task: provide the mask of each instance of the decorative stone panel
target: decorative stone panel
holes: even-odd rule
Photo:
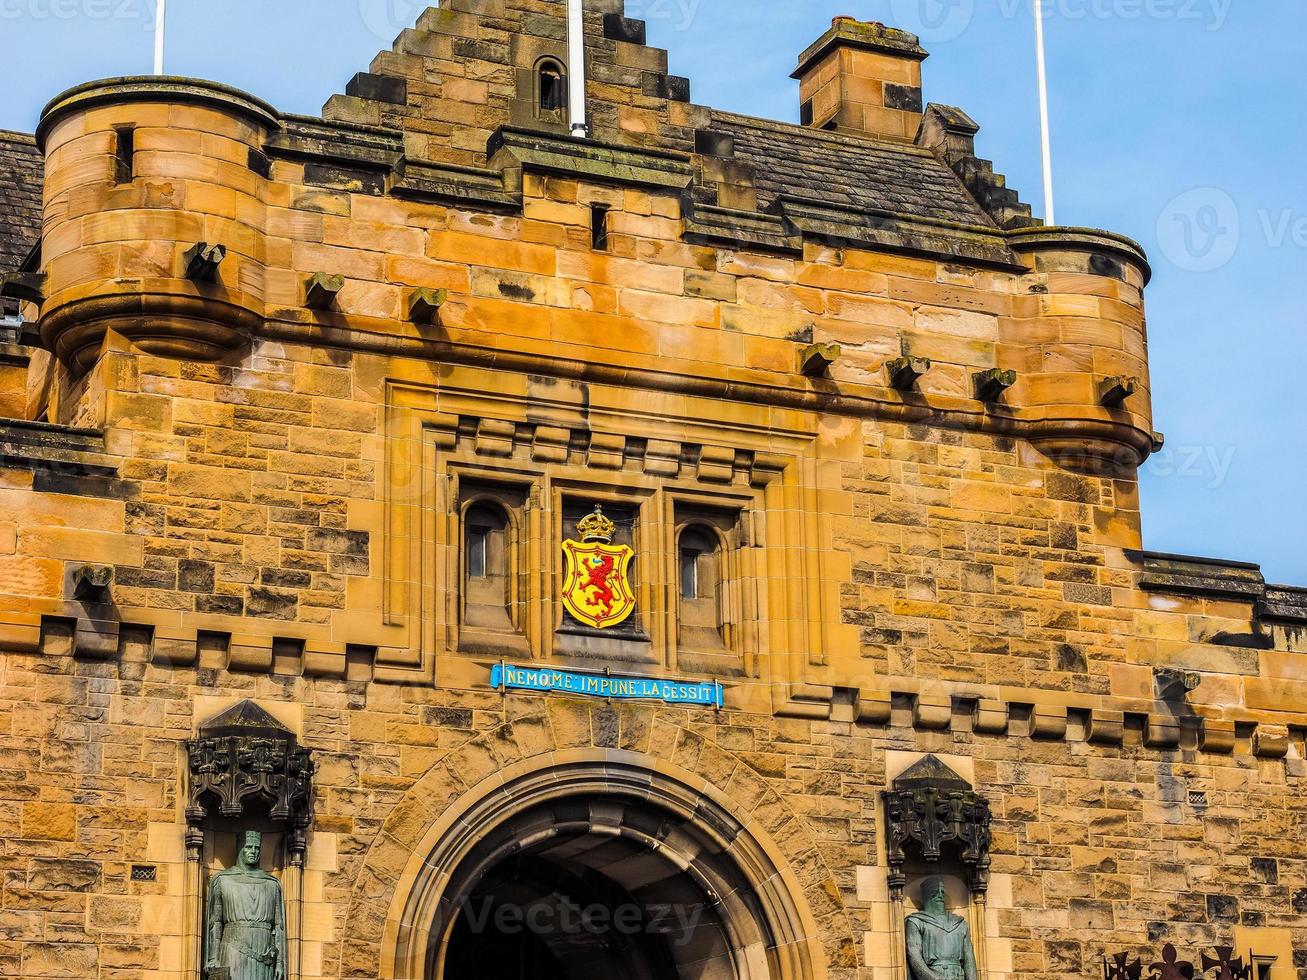
[[[377,675],[397,680],[435,673],[438,684],[485,685],[484,666],[459,657],[459,532],[454,501],[463,482],[490,481],[518,487],[528,500],[519,521],[526,539],[519,561],[524,601],[521,629],[534,660],[573,656],[555,641],[561,615],[558,549],[564,534],[562,516],[565,500],[637,508],[637,623],[649,642],[640,650],[624,645],[617,657],[671,672],[678,670],[672,533],[678,508],[704,508],[737,516],[741,540],[732,557],[734,628],[730,635],[739,678],[758,677],[766,662],[786,672],[857,646],[857,629],[839,622],[839,585],[848,578],[847,555],[833,549],[831,520],[848,509],[847,499],[834,487],[839,463],[820,458],[832,449],[795,415],[681,396],[660,396],[583,383],[553,381],[502,372],[452,369],[437,386],[393,382],[387,387],[385,617],[392,634],[381,647]]]

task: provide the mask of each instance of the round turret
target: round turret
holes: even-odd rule
[[[36,136],[46,162],[42,263],[46,274],[41,326],[44,343],[65,363],[78,372],[93,364],[110,332],[118,333],[146,352],[210,361],[242,345],[262,316],[265,273],[266,160],[261,152],[268,133],[278,125],[276,111],[257,99],[221,85],[184,78],[117,78],[79,86],[57,97],[45,108]]]

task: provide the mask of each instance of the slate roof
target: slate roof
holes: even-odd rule
[[[15,272],[39,236],[42,194],[42,161],[32,136],[0,130],[0,275]]]
[[[714,111],[712,129],[730,133],[735,139],[735,160],[753,165],[760,206],[764,211],[780,195],[919,217],[989,227],[997,227],[951,169],[931,153],[914,147]]]

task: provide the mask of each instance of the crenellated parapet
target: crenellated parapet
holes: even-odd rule
[[[632,254],[642,238],[689,251],[695,271],[643,284],[672,291],[655,306],[624,303],[583,314],[612,315],[608,358],[619,372],[645,368],[641,350],[624,348],[631,316],[663,331],[722,329],[753,335],[750,358],[715,354],[715,374],[759,398],[1022,436],[1065,467],[1094,472],[1129,472],[1153,451],[1142,293],[1150,271],[1138,245],[1110,233],[1020,224],[1001,228],[941,165],[963,152],[946,132],[933,147],[888,146],[849,136],[719,115],[697,133],[694,152],[599,140],[577,141],[538,126],[501,126],[488,137],[486,166],[471,167],[412,155],[405,131],[283,115],[261,101],[221,85],[184,79],[137,78],[82,85],[50,103],[38,132],[48,171],[38,301],[42,342],[77,375],[117,343],[180,360],[217,361],[259,337],[314,339],[325,344],[474,362],[481,358],[458,325],[493,321],[508,340],[518,319],[495,316],[487,299],[526,313],[548,292],[521,277],[571,268],[592,243],[576,241],[566,224],[612,223],[612,249]],[[497,255],[465,237],[439,233],[455,207],[532,222],[544,214],[563,221],[556,242],[528,245],[541,259]],[[843,347],[850,357],[807,373],[803,351],[814,343]],[[904,355],[935,366],[903,389],[892,366]],[[354,80],[354,90],[398,99],[396,87]],[[565,180],[594,186],[583,203]],[[669,375],[702,374],[663,359]],[[556,348],[551,363],[570,373],[566,352]],[[505,280],[485,295],[488,274]],[[716,285],[698,282],[711,266]],[[925,120],[944,125],[935,106]],[[790,285],[763,286],[775,274]]]

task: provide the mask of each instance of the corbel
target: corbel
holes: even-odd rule
[[[1222,719],[1201,718],[1198,736],[1199,746],[1202,751],[1219,754],[1229,754],[1233,752],[1237,741],[1236,727],[1233,721]]]
[[[570,431],[562,427],[541,425],[536,427],[532,444],[532,457],[536,462],[563,463],[567,460],[570,441]]]
[[[1289,731],[1287,726],[1259,723],[1253,735],[1252,744],[1253,754],[1259,758],[1282,759],[1287,756],[1289,748]]]
[[[345,277],[338,274],[334,275],[316,271],[306,282],[306,307],[317,310],[330,310],[335,304],[337,299],[345,284]]]
[[[41,646],[42,620],[40,615],[8,611],[0,614],[0,652],[7,653],[34,654],[40,652]]]
[[[439,311],[447,299],[447,290],[418,287],[411,294],[409,306],[410,319],[416,324],[431,325],[437,322]]]
[[[1163,702],[1179,704],[1185,701],[1189,693],[1197,689],[1201,682],[1201,674],[1167,667],[1155,667],[1153,671],[1156,697]]]
[[[1144,730],[1144,744],[1151,748],[1171,749],[1179,746],[1181,738],[1181,727],[1174,717],[1150,714],[1145,717]]]
[[[974,376],[977,396],[981,401],[990,402],[996,401],[1009,389],[1014,386],[1017,380],[1017,372],[1013,370],[1004,370],[995,368],[978,373]]]
[[[763,489],[784,472],[787,464],[786,457],[776,454],[760,452],[755,454],[749,480],[751,486],[756,489]]]
[[[1004,734],[1008,731],[1010,715],[1009,705],[1003,701],[987,699],[979,699],[973,709],[972,728],[973,732],[987,734]]]
[[[587,456],[587,464],[594,468],[615,470],[621,469],[625,460],[626,436],[609,433],[592,433]]]
[[[186,251],[183,256],[185,264],[185,277],[196,282],[212,283],[216,281],[219,267],[226,257],[227,251],[226,247],[220,244],[212,244],[205,242],[199,242]]]
[[[1124,712],[1095,708],[1089,714],[1086,737],[1090,743],[1102,745],[1122,745],[1124,740]]]
[[[241,636],[233,635],[229,642],[227,669],[234,672],[263,673],[270,673],[273,665],[273,641],[272,637]]]
[[[817,720],[830,720],[834,697],[834,687],[808,683],[789,684],[788,697],[776,713],[783,717]]]
[[[729,447],[705,446],[701,450],[698,466],[698,478],[703,481],[722,484],[730,483],[733,477],[736,454],[734,449]]]
[[[1100,382],[1099,389],[1100,402],[1103,406],[1111,408],[1120,408],[1126,400],[1135,394],[1140,383],[1138,378],[1114,376]]]
[[[451,413],[440,412],[423,415],[423,426],[424,432],[428,433],[435,448],[441,450],[452,450],[457,447],[459,435],[459,416]]]
[[[347,646],[342,643],[333,643],[315,639],[305,643],[303,651],[303,674],[307,677],[326,677],[342,679],[346,676],[347,664]]]
[[[198,660],[198,652],[197,635],[195,630],[175,630],[155,626],[151,642],[149,658],[151,663],[162,666],[187,667],[194,666]]]
[[[937,695],[921,694],[915,698],[913,706],[913,724],[915,728],[933,731],[944,731],[951,729],[953,710],[952,698],[947,695]]]
[[[38,305],[44,302],[46,278],[43,274],[32,272],[17,272],[0,277],[0,296]]]
[[[117,656],[119,650],[120,624],[116,621],[79,618],[76,622],[73,647],[74,658],[85,660],[110,660]]]
[[[513,453],[517,426],[513,422],[485,418],[478,420],[475,439],[476,452],[482,455],[508,457]]]
[[[888,692],[879,691],[871,692],[860,692],[857,704],[857,722],[864,724],[885,725],[890,722],[892,713],[892,695]]]
[[[920,378],[930,371],[932,364],[931,359],[906,356],[887,362],[886,369],[891,387],[897,390],[904,391],[912,390]]]
[[[648,440],[644,460],[644,471],[648,476],[665,477],[676,477],[680,470],[682,452],[680,443],[664,440]]]
[[[110,599],[110,589],[113,579],[113,570],[112,566],[87,564],[76,568],[72,574],[72,586],[73,598],[84,603],[95,604],[106,604]]]
[[[1064,706],[1037,704],[1033,706],[1029,720],[1029,733],[1032,738],[1044,740],[1060,740],[1066,738],[1068,727],[1068,709]]]
[[[803,348],[799,354],[799,372],[807,377],[814,378],[824,376],[841,355],[841,349],[839,345],[830,343],[814,343]]]

